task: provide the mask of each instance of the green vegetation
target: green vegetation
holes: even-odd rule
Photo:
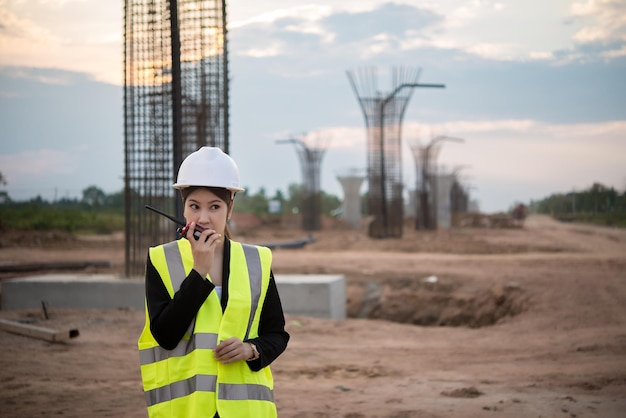
[[[12,201],[6,192],[0,190],[0,230],[9,227],[25,230],[61,230],[73,233],[88,233],[103,234],[124,230],[124,193],[121,191],[108,195],[96,186],[90,186],[83,190],[81,199],[63,199],[53,202],[48,202],[39,197],[23,202]],[[531,202],[529,206],[530,212],[551,215],[561,221],[592,223],[611,226],[626,227],[626,190],[620,193],[613,188],[609,188],[595,182],[589,189],[576,192],[553,194],[543,199]],[[250,213],[260,217],[286,215],[299,213],[303,190],[301,185],[291,184],[286,195],[278,189],[270,198],[263,187],[252,195],[249,191],[238,194],[235,209],[237,213]],[[321,191],[320,196],[321,210],[324,215],[333,216],[341,204],[340,198]],[[0,185],[5,185],[6,181],[0,172]]]
[[[9,227],[24,230],[60,230],[73,233],[90,234],[105,234],[124,229],[124,195],[123,191],[108,195],[96,186],[90,186],[82,191],[82,199],[63,199],[53,202],[48,202],[39,197],[23,202],[15,202],[4,192],[0,192],[0,230]],[[268,197],[263,188],[253,195],[246,192],[237,195],[235,211],[238,213],[251,213],[258,216],[291,214],[300,212],[299,203],[302,197],[302,186],[290,184],[287,197],[279,189],[273,197]],[[322,213],[329,215],[339,207],[341,203],[338,197],[321,192],[320,196]],[[4,181],[0,172],[0,184]]]
[[[572,192],[564,194],[555,194],[538,201],[531,201],[530,206],[531,212],[549,214],[561,221],[583,222],[611,226],[626,227],[626,190],[620,193],[613,188],[608,188],[598,183],[594,183],[589,189],[577,192]]]
[[[303,189],[301,185],[291,184],[288,188],[287,197],[278,189],[273,197],[267,197],[265,189],[261,188],[256,194],[249,194],[247,190],[237,196],[235,210],[238,213],[251,213],[258,216],[268,215],[280,215],[296,213],[300,213],[300,203],[303,197]],[[340,199],[336,196],[327,194],[321,190],[320,195],[321,210],[324,215],[331,215],[341,204]],[[270,206],[274,206],[271,211]]]
[[[0,204],[0,226],[6,226],[23,230],[61,230],[74,233],[88,233],[105,234],[124,229],[124,206],[123,193],[119,192],[108,196],[94,185],[84,190],[82,199],[62,199],[53,203],[45,201],[40,196],[24,202],[13,202],[5,195],[4,203]]]

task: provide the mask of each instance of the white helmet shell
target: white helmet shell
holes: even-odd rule
[[[233,159],[219,148],[204,146],[187,156],[180,166],[176,182],[172,187],[180,190],[188,187],[195,186],[217,187],[228,189],[234,193],[245,191],[240,186],[239,170]]]

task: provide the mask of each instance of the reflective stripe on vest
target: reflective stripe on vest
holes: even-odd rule
[[[272,405],[263,416],[275,416],[275,409],[273,391],[273,381],[269,368],[264,372],[251,372],[245,362],[237,362],[240,366],[222,365],[215,361],[212,351],[218,343],[218,333],[204,332],[207,325],[222,317],[221,306],[214,291],[207,299],[192,322],[185,336],[173,350],[165,350],[155,342],[149,330],[149,317],[146,310],[146,325],[139,341],[140,349],[139,354],[146,400],[149,411],[163,408],[167,402],[201,392],[209,392],[215,394],[217,388],[219,401],[270,401]],[[239,296],[238,303],[245,302],[249,313],[245,329],[237,330],[236,335],[243,340],[258,336],[258,323],[260,312],[269,280],[269,271],[271,264],[271,254],[268,249],[231,242],[231,272],[229,280],[229,303],[224,314],[225,319],[229,317],[228,310],[233,309],[230,305],[230,294],[235,299]],[[189,245],[182,240],[162,245],[162,255],[155,250],[155,256],[165,258],[154,263],[172,297],[193,266]],[[156,381],[164,380],[158,376],[143,376],[158,374],[161,369],[166,370],[177,369],[178,362],[186,362],[189,355],[197,358],[190,364],[202,363],[193,367],[207,369],[208,374],[199,370],[187,378],[166,378],[167,383],[153,387]],[[257,379],[261,384],[242,381],[233,383],[232,376],[244,376],[251,373],[259,373]],[[248,296],[242,299],[242,292],[236,287],[241,285],[245,278],[250,288],[243,293]],[[228,410],[235,405],[224,404],[224,417],[228,417]],[[217,401],[214,397],[210,409],[215,410]],[[169,366],[159,366],[160,362],[168,362]],[[171,410],[164,410],[163,415],[172,414]],[[233,276],[233,270],[240,276],[247,276],[242,278]],[[235,266],[245,264],[245,270]],[[236,316],[238,311],[233,311],[230,317]],[[161,271],[157,265],[161,260],[166,264],[160,263]],[[218,375],[225,375],[224,379],[218,379]],[[260,251],[265,251],[265,256],[261,256]],[[228,383],[217,382],[225,379]],[[232,293],[230,283],[234,283]],[[217,323],[218,329],[223,328]]]
[[[145,392],[146,402],[148,406],[155,405],[160,403],[169,401],[186,396],[198,391],[215,392],[217,378],[213,375],[196,375],[188,379],[171,383],[170,385],[155,389]]]

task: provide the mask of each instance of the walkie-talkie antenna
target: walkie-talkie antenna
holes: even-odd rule
[[[185,226],[186,224],[185,222],[175,218],[155,208],[145,204],[145,208],[155,212],[161,215],[166,217],[176,223],[182,226]]]
[[[182,227],[177,228],[177,231],[181,237],[186,237],[187,230],[189,226],[187,223],[165,213],[155,208],[148,205],[145,205],[144,207],[161,215],[166,217],[172,221],[180,225]],[[200,235],[204,230],[205,228],[201,227],[200,225],[196,225],[193,232],[193,237],[197,240],[199,239]],[[208,236],[204,241],[208,240]]]

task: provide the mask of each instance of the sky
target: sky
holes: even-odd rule
[[[626,188],[626,0],[546,0],[316,1],[239,1],[227,2],[231,91],[231,154],[240,166],[242,185],[253,194],[263,187],[268,195],[303,181],[295,146],[276,142],[291,137],[325,149],[321,167],[321,188],[328,193],[344,196],[336,176],[366,169],[366,126],[362,111],[345,72],[376,68],[377,85],[382,94],[391,93],[393,68],[420,69],[419,83],[444,83],[444,89],[414,89],[403,118],[403,180],[407,194],[416,187],[416,168],[411,149],[443,136],[463,141],[442,141],[437,161],[442,172],[455,172],[483,212],[507,211],[516,202],[526,203],[554,194],[586,189],[596,182],[623,192]],[[123,2],[88,0],[0,0],[0,171],[8,184],[2,186],[12,199],[80,197],[84,189],[94,184],[109,194],[123,189]]]

